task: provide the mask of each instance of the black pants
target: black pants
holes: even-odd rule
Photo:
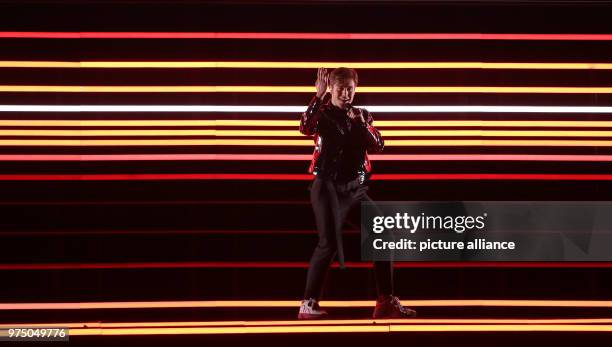
[[[367,194],[368,186],[360,184],[358,180],[343,184],[339,184],[331,180],[317,177],[312,183],[310,190],[310,197],[318,231],[319,241],[311,258],[308,271],[304,299],[314,298],[319,299],[328,269],[334,257],[338,252],[339,258],[343,259],[343,246],[341,237],[342,227],[352,208],[360,208],[360,201],[373,201]],[[375,261],[374,266],[377,291],[378,295],[388,295],[393,293],[393,264],[389,261]]]

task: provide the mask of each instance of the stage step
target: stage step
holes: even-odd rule
[[[214,321],[273,321],[296,320],[299,307],[299,300],[293,300],[293,305],[288,304],[283,307],[213,307],[169,308],[62,309],[10,310],[4,309],[5,303],[0,303],[0,324],[70,322],[149,322],[161,319],[168,322],[178,322],[191,321],[195,322]],[[433,306],[420,300],[402,300],[404,305],[417,310],[419,320],[442,320],[472,319],[475,323],[491,320],[512,319],[517,321],[538,319],[543,320],[565,319],[570,320],[584,319],[589,320],[608,318],[612,324],[612,304],[608,303],[607,307],[569,307],[551,306],[547,307],[519,306],[487,306],[466,304],[459,306],[445,306],[443,300]],[[374,306],[374,299],[364,301],[368,306],[342,307],[335,306],[322,301],[321,306],[329,312],[329,318],[334,320],[361,319],[371,319]],[[74,302],[70,306],[76,306],[80,303]],[[170,302],[171,306],[181,302]],[[269,301],[272,306],[277,301]],[[91,303],[83,303],[84,308]],[[240,306],[239,302],[230,304]],[[131,302],[124,304],[129,305],[136,304]],[[247,302],[245,306],[253,304]]]
[[[303,294],[306,278],[306,261],[300,267],[240,268],[236,267],[196,268],[132,268],[84,269],[8,270],[0,271],[4,284],[0,297],[0,302],[69,302],[106,300],[111,301],[125,301],[188,300],[235,299],[250,300],[273,299],[300,300]],[[395,269],[395,291],[398,296],[408,299],[426,298],[485,299],[505,298],[512,299],[576,299],[607,300],[611,297],[608,289],[612,286],[611,268],[409,268],[401,267]],[[376,293],[373,270],[369,268],[350,268],[343,270],[334,267],[329,272],[323,294],[323,299],[343,299],[374,298]]]

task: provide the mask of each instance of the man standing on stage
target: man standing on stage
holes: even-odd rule
[[[319,68],[316,83],[316,93],[305,112],[301,115],[300,132],[305,135],[314,135],[315,147],[309,172],[315,174],[310,189],[310,197],[318,231],[319,241],[310,260],[304,296],[297,319],[317,319],[326,317],[327,312],[321,309],[318,303],[327,271],[336,253],[341,268],[344,269],[344,252],[342,240],[342,226],[352,207],[360,206],[360,201],[372,201],[367,194],[367,181],[370,175],[371,167],[366,153],[378,153],[383,150],[384,142],[378,130],[372,126],[373,120],[372,116],[366,109],[356,108],[352,106],[358,79],[356,70],[342,67],[334,70],[329,74],[325,68]],[[399,318],[416,316],[416,312],[402,306],[397,297],[393,295],[393,266],[391,261],[374,261],[376,283],[378,296],[373,314],[373,318]],[[331,100],[327,96],[328,85],[331,90]]]

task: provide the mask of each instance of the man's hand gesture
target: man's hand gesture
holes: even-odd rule
[[[327,87],[329,83],[329,74],[326,68],[319,68],[318,70],[316,84],[315,82],[316,92],[316,96],[321,100],[327,91]]]

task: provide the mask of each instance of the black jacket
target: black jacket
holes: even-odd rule
[[[314,96],[308,106],[307,110],[301,115],[300,132],[305,135],[314,135],[315,147],[310,167],[309,172],[320,177],[330,178],[339,182],[346,182],[359,178],[361,183],[371,174],[371,165],[366,153],[380,153],[384,147],[384,142],[378,130],[372,126],[373,118],[370,112],[365,109],[361,109],[366,123],[365,125],[359,118],[352,120],[347,116],[347,111],[334,106],[328,98],[320,99]]]

